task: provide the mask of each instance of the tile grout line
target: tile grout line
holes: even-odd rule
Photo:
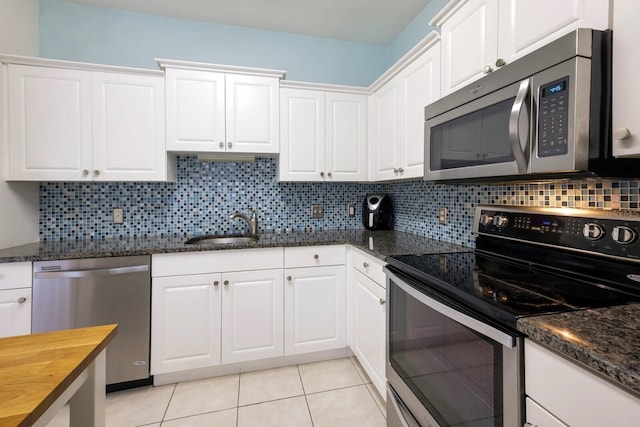
[[[301,372],[300,371],[299,364],[297,364],[296,367],[301,384],[304,397],[307,408],[309,414],[309,418],[311,422],[311,427],[314,427],[314,422],[313,417],[311,412],[307,395],[302,378]]]
[[[173,399],[177,386],[178,383],[174,383],[173,385],[173,389],[171,395],[164,412],[160,421],[160,425],[161,424],[165,421],[166,414],[167,416],[168,409],[170,406],[172,398]],[[154,387],[156,386],[151,386]]]
[[[242,373],[239,373],[238,376],[238,390],[236,402],[237,403],[236,406],[236,427],[239,427],[239,406],[240,408],[239,401],[240,392],[241,382],[241,377]]]

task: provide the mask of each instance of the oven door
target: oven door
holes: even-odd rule
[[[532,129],[532,114],[531,79],[528,78],[493,92],[432,118],[428,118],[425,123],[425,180],[452,180],[525,174],[529,172],[529,158]]]
[[[523,425],[522,338],[501,331],[481,321],[469,314],[456,302],[440,295],[425,293],[425,287],[400,273],[387,269],[387,293],[388,298],[387,325],[387,377],[391,391],[387,411],[394,413],[387,419],[404,421],[397,426],[410,425],[416,421],[422,426],[474,426],[509,427]],[[410,412],[413,417],[406,417],[406,411]],[[405,408],[405,412],[396,409]]]

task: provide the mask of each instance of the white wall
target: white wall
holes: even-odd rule
[[[39,208],[38,199],[38,183],[8,183],[0,179],[0,248],[3,248],[38,241],[38,212]],[[39,6],[38,0],[0,0],[0,53],[4,53],[31,56],[38,56],[39,44],[38,16]],[[6,136],[5,117],[0,117],[0,134],[3,150],[0,150],[0,171],[3,177],[6,166]],[[7,111],[1,105],[6,96],[3,90],[5,84],[0,84],[0,111]],[[5,77],[0,71],[0,79]]]

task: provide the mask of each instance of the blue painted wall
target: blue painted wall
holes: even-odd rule
[[[367,86],[387,69],[386,47],[369,44],[357,43],[271,31],[193,21],[76,4],[62,0],[40,0],[40,57],[143,68],[157,69],[154,57],[211,63],[287,70],[287,79],[293,80],[363,86]]]

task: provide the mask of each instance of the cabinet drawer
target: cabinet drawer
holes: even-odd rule
[[[32,262],[20,262],[18,263],[10,263],[0,264],[0,290],[7,289],[25,288],[26,287],[31,288],[32,284]]]
[[[152,256],[152,277],[180,275],[202,274],[222,272],[274,269],[283,268],[283,248],[267,248],[265,249],[242,249],[196,252],[191,252],[164,254],[156,254]]]
[[[640,418],[640,399],[577,364],[527,339],[525,345],[525,390],[527,395],[546,410],[568,425],[586,427],[617,426],[628,426],[637,425]]]
[[[354,268],[362,273],[384,288],[386,287],[386,278],[383,269],[386,263],[359,250],[354,249],[353,254],[353,264]]]
[[[309,267],[335,265],[344,265],[345,261],[346,253],[344,245],[331,245],[327,246],[295,247],[285,248],[285,268]]]

